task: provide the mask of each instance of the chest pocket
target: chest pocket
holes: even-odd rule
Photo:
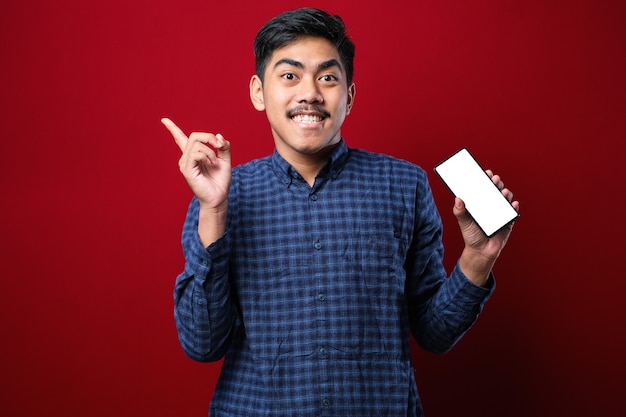
[[[404,296],[405,277],[404,264],[404,258],[401,254],[405,245],[401,240],[389,235],[375,234],[360,235],[356,243],[355,260],[370,295],[376,300],[386,302],[399,302]]]

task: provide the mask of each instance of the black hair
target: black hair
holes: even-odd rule
[[[256,74],[263,80],[265,69],[274,51],[302,37],[309,36],[325,38],[335,46],[339,54],[342,64],[345,68],[348,86],[351,85],[354,71],[354,63],[355,45],[346,33],[346,28],[341,17],[329,14],[323,10],[311,8],[302,8],[282,13],[264,24],[257,34],[254,43],[254,50],[256,61]]]

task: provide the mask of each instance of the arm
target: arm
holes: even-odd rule
[[[231,177],[231,166],[230,143],[219,134],[215,135],[202,132],[194,132],[188,137],[169,119],[165,118],[161,120],[165,127],[169,130],[182,153],[179,163],[180,170],[199,203],[198,228],[198,233],[204,246],[208,246],[219,238],[225,231],[227,212],[227,200]]]
[[[418,184],[416,206],[416,219],[413,239],[407,259],[407,291],[411,328],[413,335],[423,349],[437,353],[444,353],[451,349],[476,320],[483,307],[496,285],[490,271],[505,242],[511,230],[500,232],[504,235],[493,236],[494,241],[490,243],[478,238],[468,244],[448,279],[443,266],[443,247],[441,241],[442,228],[441,221],[433,200],[430,188],[425,179]],[[460,216],[459,222],[470,220],[462,225],[467,228],[466,232],[482,233],[465,212],[461,201],[457,200],[455,210]],[[504,190],[507,196],[512,196],[508,190]],[[479,247],[484,247],[485,253],[480,252]],[[471,238],[469,234],[463,237]]]
[[[194,360],[205,362],[220,359],[226,351],[239,316],[230,293],[229,271],[228,267],[229,257],[228,234],[222,236],[206,249],[201,241],[198,232],[199,202],[194,198],[191,202],[183,229],[182,242],[186,262],[184,271],[177,277],[174,292],[174,314],[179,340],[186,354]]]
[[[223,355],[237,316],[230,295],[230,287],[228,279],[228,240],[225,234],[228,202],[228,194],[231,178],[230,144],[220,135],[198,132],[194,132],[188,137],[170,119],[162,119],[162,123],[169,130],[182,153],[179,163],[179,168],[195,196],[190,206],[183,230],[182,242],[186,261],[185,271],[177,277],[174,295],[175,307],[175,318],[181,344],[186,353],[193,359],[201,361],[217,360]]]

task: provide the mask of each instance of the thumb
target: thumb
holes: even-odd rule
[[[455,203],[453,209],[453,213],[456,217],[462,228],[472,222],[472,218],[468,213],[464,204],[463,200],[458,197],[455,197]]]
[[[230,142],[225,139],[222,134],[218,133],[215,137],[219,140],[216,145],[217,155],[218,158],[225,161],[229,163],[231,162],[231,151],[230,153],[231,147]]]

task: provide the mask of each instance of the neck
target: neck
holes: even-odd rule
[[[300,164],[296,163],[292,163],[292,165],[296,170],[310,186],[313,186],[318,173],[322,168],[326,162],[325,160],[318,163],[306,163]]]
[[[311,154],[301,153],[289,148],[285,149],[277,148],[278,152],[303,178],[311,187],[313,185],[318,174],[327,162],[332,151],[336,148],[336,144],[318,152]]]

